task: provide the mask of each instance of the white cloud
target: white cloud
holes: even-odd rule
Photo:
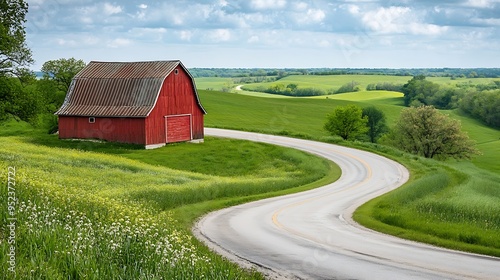
[[[471,20],[471,22],[481,24],[492,26],[500,26],[500,18],[485,18],[483,19],[479,18],[475,18]]]
[[[117,38],[112,40],[111,40],[107,42],[107,46],[111,48],[116,48],[125,47],[132,44],[132,41],[128,39],[124,38]]]
[[[406,19],[408,14],[410,13],[411,9],[407,7],[398,7],[392,6],[388,8],[382,7],[374,11],[367,12],[363,15],[362,20],[366,26],[374,31],[382,33],[402,33],[401,26],[402,22]]]
[[[84,37],[83,38],[82,43],[87,46],[97,45],[100,41],[99,38],[98,38],[94,36],[86,36]]]
[[[360,12],[360,7],[357,5],[348,5],[348,11],[352,14],[354,15],[358,15]]]
[[[191,41],[192,35],[193,37],[193,32],[188,30],[183,30],[178,32],[179,38],[184,41]]]
[[[109,3],[104,3],[104,14],[109,16],[111,15],[118,14],[122,12],[122,7],[120,6],[115,6]]]
[[[56,43],[60,46],[74,47],[78,45],[78,43],[74,40],[61,38],[57,38],[59,39],[56,39]]]
[[[490,8],[494,7],[494,4],[499,2],[498,1],[490,0],[469,0],[463,4],[466,6],[480,8]]]
[[[132,28],[132,29],[128,31],[127,37],[132,38],[137,41],[148,42],[159,42],[163,40],[164,36],[164,35],[169,31],[165,28],[159,27],[161,28]]]
[[[295,3],[295,5],[294,5],[296,10],[301,11],[306,10],[308,8],[308,4],[304,2],[298,2],[300,3]]]
[[[427,35],[438,35],[448,30],[448,27],[420,22],[420,18],[408,7],[398,7],[392,6],[388,8],[381,7],[374,11],[366,12],[362,17],[362,22],[370,29],[378,33],[385,34],[403,34],[405,33]]]
[[[440,26],[432,24],[414,23],[416,22],[408,24],[408,29],[411,34],[426,35],[438,35],[448,30],[448,26]]]
[[[287,4],[286,0],[252,0],[251,2],[251,6],[255,9],[261,10],[266,9],[276,9],[285,7],[286,3]]]
[[[304,13],[305,12],[298,13],[293,17],[298,24],[305,25],[317,24],[321,22],[325,19],[326,15],[324,11],[320,9],[306,9],[308,10]]]
[[[307,14],[308,19],[314,22],[322,22],[326,15],[324,11],[320,9],[308,9]]]
[[[225,50],[251,51],[261,58],[264,64],[258,66],[279,65],[280,57],[276,55],[268,57],[260,54],[270,50],[274,53],[295,53],[290,57],[283,56],[281,61],[287,61],[291,64],[299,63],[306,55],[296,59],[298,54],[318,54],[319,63],[327,63],[323,58],[342,54],[354,61],[356,56],[369,58],[363,54],[376,53],[381,50],[389,56],[358,60],[362,67],[392,65],[407,67],[415,66],[405,60],[398,60],[392,55],[398,51],[409,53],[432,45],[433,49],[428,53],[439,51],[441,55],[455,51],[482,50],[470,56],[475,66],[492,66],[500,64],[498,53],[500,25],[498,14],[500,0],[417,1],[413,0],[389,1],[393,6],[381,0],[341,0],[335,1],[317,0],[238,0],[146,1],[86,0],[82,1],[66,0],[27,0],[30,6],[26,24],[27,38],[35,59],[40,65],[46,59],[55,59],[59,56],[96,58],[105,53],[111,57],[121,57],[140,60],[154,55],[153,49],[171,50],[176,47],[182,57],[190,58],[194,54],[185,50],[208,50],[222,57],[226,57],[223,50],[230,41],[231,46]],[[235,62],[204,55],[205,66]],[[237,66],[246,66],[245,61],[256,66],[257,60],[242,57]],[[317,66],[314,61],[307,60],[302,66]],[[421,64],[438,65],[433,61],[415,61]],[[335,61],[329,66],[338,66]],[[455,61],[458,67],[461,61]],[[342,66],[354,66],[349,63]]]
[[[255,35],[251,36],[247,41],[249,43],[256,43],[260,41],[259,36]]]
[[[231,34],[230,30],[226,29],[215,29],[217,30],[212,30],[209,34],[209,38],[213,41],[218,42],[222,42],[229,41],[231,38]]]

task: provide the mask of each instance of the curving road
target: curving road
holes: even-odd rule
[[[233,207],[214,212],[202,218],[194,228],[195,235],[216,251],[245,266],[256,267],[270,278],[299,279],[500,279],[500,259],[496,258],[454,251],[400,239],[372,231],[356,224],[351,218],[354,209],[368,200],[391,190],[403,184],[408,178],[408,171],[398,163],[374,154],[349,148],[318,142],[252,133],[206,128],[205,135],[242,139],[279,145],[294,148],[322,156],[337,163],[342,168],[342,176],[338,181],[320,188],[296,194],[263,200]]]

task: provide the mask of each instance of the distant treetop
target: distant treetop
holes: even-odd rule
[[[189,69],[194,78],[203,77],[224,77],[228,78],[239,77],[251,77],[276,76],[280,78],[291,75],[384,75],[407,76],[444,77],[459,78],[495,78],[500,77],[500,68],[404,68],[400,69],[380,68],[193,68]]]

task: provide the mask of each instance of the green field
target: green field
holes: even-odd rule
[[[233,79],[229,78],[208,77],[202,77],[200,78],[196,78],[195,80],[196,86],[198,89],[205,90],[209,89],[210,90],[214,90],[218,91],[223,89],[222,88],[229,84],[233,84]]]
[[[408,82],[412,77],[408,76],[372,75],[317,75],[291,75],[274,82],[246,84],[241,88],[251,90],[257,90],[261,87],[267,88],[276,84],[284,84],[282,85],[295,84],[302,88],[315,88],[324,90],[326,94],[330,90],[335,90],[348,83],[354,82],[358,84],[359,87],[363,92],[369,84],[385,83],[404,84]],[[461,84],[485,84],[490,83],[493,81],[500,81],[500,78],[476,78],[472,79],[468,78],[462,78],[452,79],[449,77],[428,77],[427,80],[440,84],[452,85]],[[216,78],[200,78],[203,79],[209,79],[211,84],[221,85],[222,81],[228,82],[228,79]],[[254,93],[250,95],[266,97],[270,94],[258,93]],[[247,91],[243,91],[242,94],[250,94]],[[206,89],[206,87],[199,87],[199,89]],[[216,89],[220,89],[222,87],[213,87]]]
[[[62,279],[73,278],[96,279],[148,279],[162,277],[179,279],[203,277],[209,279],[260,279],[263,275],[244,270],[214,254],[192,237],[190,228],[196,218],[209,211],[252,200],[312,188],[339,178],[339,169],[334,165],[302,152],[256,143],[207,137],[204,144],[177,144],[153,150],[145,150],[133,145],[79,141],[62,141],[40,129],[11,119],[0,127],[0,180],[7,185],[9,167],[16,167],[14,195],[18,198],[16,238],[17,279]],[[293,136],[347,145],[380,153],[401,162],[411,170],[411,178],[408,184],[361,207],[354,215],[357,221],[374,229],[402,237],[447,247],[496,256],[500,254],[500,132],[462,114],[457,110],[445,112],[460,120],[483,154],[472,161],[434,161],[406,154],[385,146],[356,142],[346,142],[337,137],[330,136],[322,128],[328,114],[337,106],[352,104],[363,106],[375,105],[385,112],[389,125],[393,124],[403,108],[402,94],[383,91],[368,91],[310,98],[262,98],[240,94],[201,90],[197,82],[201,100],[207,111],[205,126],[236,129]],[[1,211],[0,249],[8,251],[7,211]],[[8,201],[7,187],[2,187],[0,201]],[[7,254],[1,254],[3,272],[7,267]],[[205,80],[215,88],[220,77]]]
[[[277,99],[271,98],[260,98],[231,93],[220,93],[199,91],[209,113],[207,117],[207,125],[212,126],[295,136],[343,144],[370,150],[388,156],[401,162],[409,168],[412,174],[410,182],[395,192],[377,199],[362,207],[355,214],[355,219],[364,225],[393,235],[456,249],[500,256],[500,166],[500,131],[486,126],[480,122],[463,115],[457,110],[443,112],[461,121],[464,129],[477,143],[477,148],[483,153],[472,161],[451,161],[441,162],[404,154],[382,146],[358,143],[349,143],[328,135],[322,128],[326,115],[337,106],[348,104],[356,104],[362,106],[376,105],[384,111],[391,126],[398,117],[403,103],[401,94],[390,92],[363,92],[340,94],[326,97]]]
[[[196,218],[209,211],[256,199],[308,189],[333,181],[341,174],[337,166],[320,158],[295,150],[251,142],[207,137],[204,144],[181,143],[153,150],[145,150],[133,145],[78,141],[64,141],[26,124],[12,120],[0,126],[0,178],[2,185],[0,200],[5,203],[17,199],[12,215],[7,211],[0,211],[0,247],[2,251],[0,258],[3,275],[7,275],[10,245],[8,237],[15,236],[16,279],[116,279],[260,279],[263,275],[242,269],[213,253],[193,238],[190,229]],[[17,218],[14,232],[7,227],[12,217]],[[7,181],[16,182],[12,189],[7,188]],[[14,167],[15,173],[8,174]]]
[[[278,84],[280,83],[285,85],[290,84],[296,84],[300,87],[305,88],[317,88],[326,91],[339,88],[343,85],[348,83],[355,82],[359,83],[359,87],[364,90],[368,84],[371,84],[381,82],[388,82],[398,84],[404,84],[413,77],[407,76],[391,76],[369,75],[327,75],[323,76],[307,75],[292,75],[271,83],[260,83],[245,85],[243,88],[255,89],[260,86],[268,87],[273,84]]]

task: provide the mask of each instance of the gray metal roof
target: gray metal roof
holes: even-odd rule
[[[91,62],[75,76],[69,89],[64,102],[60,109],[55,113],[56,115],[75,116],[118,117],[147,117],[154,107],[164,80],[179,64],[190,74],[179,60],[169,61],[127,62]],[[198,103],[204,113],[206,113],[200,102],[192,76],[191,78]]]

